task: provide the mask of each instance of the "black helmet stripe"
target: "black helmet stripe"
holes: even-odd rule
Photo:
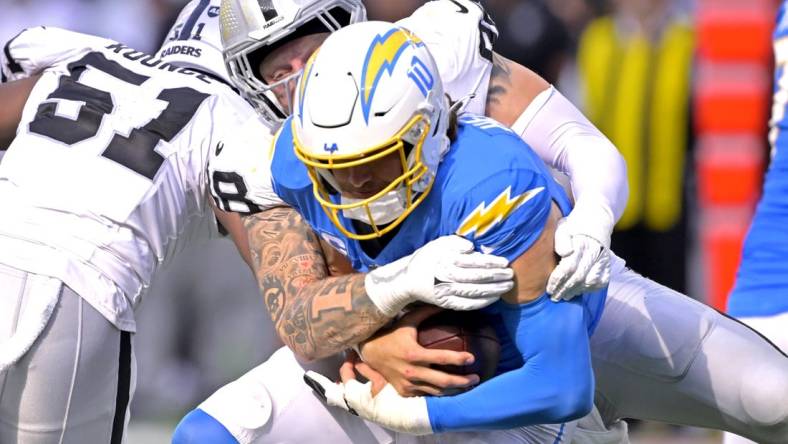
[[[263,16],[266,21],[267,22],[278,16],[278,12],[276,10],[273,5],[273,0],[258,0],[259,5],[261,9]]]

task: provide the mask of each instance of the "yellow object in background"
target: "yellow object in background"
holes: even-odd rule
[[[683,194],[685,158],[688,146],[688,114],[694,33],[686,22],[676,21],[666,24],[656,41],[637,31],[624,37],[617,29],[613,17],[602,17],[589,24],[581,39],[578,55],[578,61],[585,98],[585,110],[589,118],[608,136],[621,152],[627,163],[630,194],[628,205],[617,226],[618,230],[625,230],[641,223],[650,230],[664,231],[673,227],[681,217]]]

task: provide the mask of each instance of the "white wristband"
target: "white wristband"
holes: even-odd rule
[[[391,318],[397,315],[410,301],[409,295],[401,289],[397,281],[398,276],[403,274],[410,259],[410,255],[391,263],[380,267],[367,273],[365,277],[365,290],[367,295],[379,310],[386,316]]]

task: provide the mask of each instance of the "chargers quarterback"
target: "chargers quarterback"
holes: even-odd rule
[[[734,430],[770,442],[777,442],[785,436],[785,410],[775,393],[785,393],[785,357],[750,330],[687,298],[629,271],[617,259],[605,311],[591,340],[591,350],[597,375],[597,400],[604,408],[605,422],[622,417],[636,417]],[[179,432],[191,427],[200,431],[197,417],[208,422],[219,418],[225,431],[240,442],[281,438],[288,435],[276,434],[288,412],[303,402],[301,395],[286,392],[294,386],[284,382],[287,374],[299,372],[297,363],[282,357],[279,352],[270,361],[235,383],[220,390],[182,423]],[[308,293],[315,295],[311,302],[293,302],[299,313],[291,322],[281,322],[284,340],[296,344],[295,351],[304,350],[297,345],[313,341],[327,341],[329,346],[345,346],[351,334],[341,329],[325,329],[325,340],[313,334],[321,332],[308,324],[328,314],[354,313],[364,326],[378,322],[353,304],[339,305],[350,300],[349,294],[364,292],[346,280],[341,284],[344,300],[331,296],[328,286],[322,287],[325,293],[304,292],[298,295],[309,300]],[[305,243],[290,252],[299,254],[299,268],[291,271],[296,290],[306,289],[315,282],[304,282],[306,258],[321,250],[331,257],[331,245],[342,254],[352,255],[345,239],[350,231],[320,231],[322,242],[307,234]],[[321,203],[326,205],[326,216],[318,216],[323,210],[310,213],[312,217],[324,217],[323,222],[344,218],[371,218],[397,209],[403,198],[388,197],[381,207],[371,209],[360,195],[347,195],[333,208],[324,194]],[[333,105],[362,103],[358,112],[368,116],[388,112],[363,110],[362,88],[357,91],[360,98],[346,98],[326,89],[315,91],[308,81],[301,81],[295,107],[310,94],[331,97]],[[366,278],[366,296],[380,312],[391,314],[404,303],[401,298],[383,291],[376,296],[374,278]],[[263,284],[274,321],[285,319],[282,307],[286,293],[279,282],[272,280]],[[405,267],[406,261],[399,260],[380,267],[365,276],[404,276],[424,267]],[[736,364],[752,368],[733,370],[726,357],[733,344],[749,359]],[[778,377],[771,388],[762,390],[755,385],[757,371],[774,372]],[[234,405],[258,406],[257,422],[235,410]],[[332,194],[336,197],[337,184],[323,175],[312,175]],[[384,232],[387,227],[363,233],[364,242],[376,237],[397,236]],[[385,288],[398,290],[416,279],[417,274],[411,274],[411,279],[394,280]],[[451,246],[428,243],[422,248],[422,256],[431,245],[435,257]],[[340,143],[328,142],[320,147],[324,153],[336,153]],[[304,205],[313,196],[307,187],[296,194]],[[414,72],[414,76],[434,82],[436,77]],[[234,402],[248,396],[249,391],[255,392],[254,401]],[[377,249],[385,250],[387,242],[378,241]],[[379,40],[368,43],[371,48],[383,41],[380,35]],[[280,212],[278,223],[284,223],[286,216]],[[425,195],[412,190],[405,196]],[[751,385],[755,388],[744,393],[742,387]],[[332,112],[324,111],[323,117],[330,119]],[[329,126],[342,127],[341,122],[332,122]],[[273,150],[275,164],[280,149]],[[287,124],[279,137],[287,136]],[[285,237],[299,233],[292,229]],[[488,207],[479,203],[480,212]],[[290,433],[304,433],[301,428]],[[490,205],[497,209],[507,205]],[[278,366],[286,371],[273,370]]]
[[[504,257],[514,270],[517,287],[484,312],[501,318],[496,324],[506,352],[500,374],[467,392],[455,396],[400,398],[390,386],[374,398],[361,395],[366,387],[346,383],[343,396],[336,396],[334,384],[312,372],[307,376],[326,392],[332,405],[344,406],[393,430],[418,435],[440,432],[504,429],[539,424],[560,424],[584,416],[592,410],[594,386],[589,341],[604,307],[606,289],[583,295],[570,302],[552,303],[545,291],[548,276],[555,266],[552,245],[556,223],[572,209],[569,200],[538,157],[512,132],[494,121],[468,113],[455,122],[434,63],[423,41],[404,29],[382,22],[367,22],[346,27],[327,38],[306,68],[299,86],[294,115],[286,120],[276,142],[272,170],[276,193],[299,211],[316,232],[343,239],[343,251],[355,270],[366,272],[365,287],[369,296],[384,313],[395,314],[405,307],[391,292],[411,267],[422,266],[412,252],[430,242],[472,242],[475,249]],[[375,403],[390,395],[389,410],[377,410]],[[486,147],[495,147],[495,156],[490,159]]]

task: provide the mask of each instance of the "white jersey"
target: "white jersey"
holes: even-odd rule
[[[472,0],[440,0],[427,2],[408,17],[397,22],[397,24],[411,31],[424,42],[435,60],[446,93],[455,101],[474,94],[462,110],[475,114],[484,115],[490,77],[492,69],[493,45],[499,34],[492,19],[479,2]]]
[[[478,2],[471,0],[440,0],[425,3],[410,16],[396,23],[413,32],[426,44],[436,62],[446,92],[453,100],[461,100],[473,94],[462,110],[484,115],[492,64],[493,44],[498,34],[493,21]],[[257,135],[247,143],[254,143],[260,147],[259,151],[246,149],[246,143],[235,143],[232,148],[226,148],[222,156],[209,164],[211,187],[217,206],[224,210],[248,214],[286,205],[275,193],[271,181],[270,165],[272,154],[271,138]],[[240,137],[247,138],[250,132],[244,132]]]
[[[119,329],[135,331],[133,311],[146,291],[156,270],[188,241],[217,234],[216,223],[208,199],[206,164],[210,154],[233,142],[224,137],[259,121],[250,106],[229,88],[211,75],[172,65],[113,41],[59,29],[39,27],[26,30],[6,45],[2,80],[19,78],[42,73],[26,103],[16,137],[0,165],[0,263],[34,273],[57,277],[82,296]],[[256,132],[266,131],[260,123]],[[250,118],[252,123],[240,124]]]
[[[250,121],[233,135],[228,135],[228,142],[223,149],[212,152],[208,164],[209,178],[211,182],[210,189],[217,207],[225,211],[236,212],[244,215],[253,214],[279,206],[287,206],[273,190],[271,168],[274,133],[268,129],[260,130],[260,123]]]

